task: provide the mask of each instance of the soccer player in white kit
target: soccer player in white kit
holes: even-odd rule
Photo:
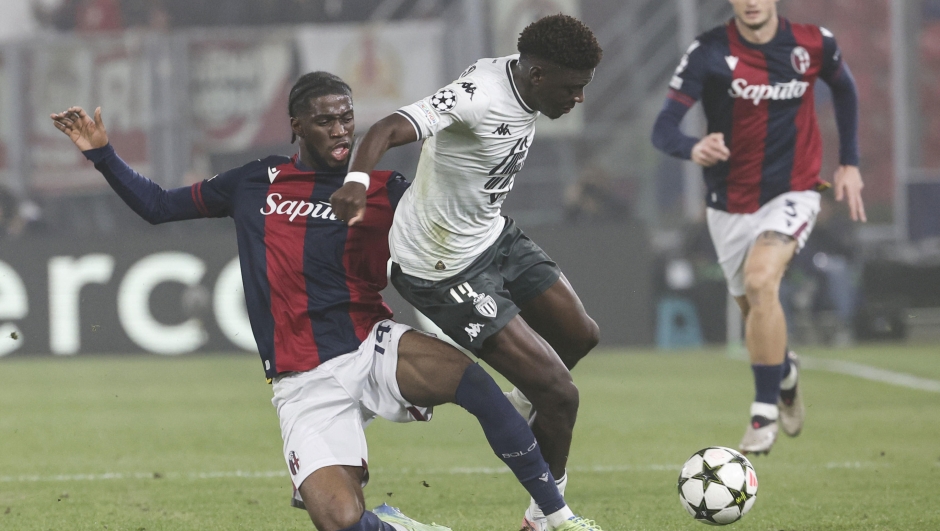
[[[392,260],[392,282],[401,295],[435,323],[456,342],[490,364],[518,388],[509,395],[524,416],[534,409],[533,429],[560,490],[564,490],[567,478],[565,469],[580,397],[568,371],[599,342],[599,329],[555,263],[508,218],[501,216],[501,205],[524,164],[540,113],[556,120],[584,101],[584,88],[592,79],[603,52],[590,29],[575,18],[560,14],[540,19],[523,30],[518,42],[519,55],[479,60],[464,71],[458,79],[433,95],[405,107],[375,124],[361,141],[350,167],[348,183],[330,198],[337,215],[354,226],[365,212],[365,191],[370,173],[387,149],[420,140],[424,143],[414,183],[401,200],[389,235]],[[531,503],[523,522],[523,529],[540,531],[551,527],[536,505]]]

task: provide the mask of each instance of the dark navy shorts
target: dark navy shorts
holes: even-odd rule
[[[542,294],[560,278],[561,271],[546,253],[520,230],[511,219],[506,218],[506,224],[498,239],[463,271],[448,279],[437,281],[423,279],[406,274],[393,262],[391,270],[391,282],[401,295],[459,345],[479,356],[485,340],[500,330],[521,311],[519,306]]]

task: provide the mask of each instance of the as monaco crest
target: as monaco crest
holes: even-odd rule
[[[484,317],[495,318],[497,314],[497,305],[492,296],[484,294],[477,296],[474,301],[474,305],[477,312]]]
[[[791,65],[796,72],[800,74],[805,74],[809,69],[811,62],[811,58],[809,53],[805,48],[798,46],[791,51]]]

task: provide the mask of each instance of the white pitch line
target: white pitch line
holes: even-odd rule
[[[57,482],[90,481],[124,480],[133,479],[143,480],[164,479],[190,479],[253,478],[287,477],[287,470],[252,472],[239,470],[237,471],[190,473],[171,472],[163,473],[156,473],[152,472],[83,474],[42,476],[38,475],[0,476],[0,483],[33,482]]]
[[[288,477],[287,470],[249,472],[251,471],[227,471],[192,473],[173,472],[159,473],[103,473],[97,474],[0,476],[0,483],[72,482],[85,482],[125,480],[196,480],[234,478],[259,479]],[[507,474],[511,471],[506,467],[463,467],[428,469],[412,469],[408,468],[386,469],[380,467],[372,469],[373,473],[387,475],[411,474],[418,475],[482,475]],[[569,467],[567,471],[578,473],[614,473],[651,471],[656,472],[676,472],[681,469],[681,465],[663,464],[649,464],[647,465],[611,465],[577,466]],[[873,462],[831,462],[824,465],[828,469],[859,469],[879,466]]]
[[[801,365],[806,368],[831,372],[884,383],[907,388],[940,393],[940,381],[888,370],[853,362],[837,360],[824,359],[801,356]]]

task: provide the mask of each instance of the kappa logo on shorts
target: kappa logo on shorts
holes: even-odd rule
[[[480,332],[484,328],[485,324],[475,323],[471,323],[465,328],[465,332],[467,333],[471,340],[473,340],[477,338]]]
[[[290,451],[288,457],[288,462],[291,474],[295,476],[298,472],[300,467],[300,461],[298,457],[294,451]]]
[[[451,297],[458,303],[465,302],[461,295],[462,294],[472,301],[477,312],[482,316],[492,319],[497,317],[498,307],[494,298],[487,294],[479,294],[475,292],[469,283],[464,283],[450,290]]]

